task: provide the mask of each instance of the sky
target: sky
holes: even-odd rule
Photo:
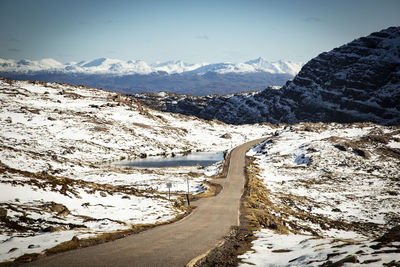
[[[0,58],[39,60],[45,58],[52,58],[63,63],[107,57],[125,60],[144,60],[149,63],[161,62],[171,60],[182,60],[189,63],[241,62],[261,57],[271,61],[286,60],[305,62],[323,52],[387,27],[400,25],[400,0],[337,0],[333,1],[317,0],[280,0],[276,1],[242,0],[193,0],[179,1],[157,0],[132,1],[106,0],[93,1],[85,0],[0,0]]]

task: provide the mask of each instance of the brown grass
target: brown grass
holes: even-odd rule
[[[131,124],[142,128],[148,129],[152,129],[153,127],[149,125],[141,123],[133,123]]]
[[[264,186],[262,182],[256,175],[260,172],[259,168],[252,164],[255,160],[251,158],[252,159],[247,159],[246,180],[245,190],[242,198],[243,204],[242,217],[243,215],[246,222],[251,230],[258,230],[262,227],[271,229],[279,233],[287,234],[289,230],[285,224],[281,219],[271,214],[270,211],[277,209],[271,201],[268,195],[271,192]]]
[[[174,133],[178,135],[183,135],[188,133],[188,130],[187,129],[174,127],[168,126],[163,126],[161,130],[161,132],[165,134]]]
[[[37,114],[40,114],[40,110],[38,109],[26,107],[21,107],[21,110],[25,110],[31,113],[39,115]]]
[[[108,132],[109,129],[106,127],[96,126],[92,128],[93,131],[100,132]]]
[[[223,187],[219,184],[207,181],[205,181],[204,184],[206,184],[209,188],[210,189],[206,191],[201,193],[194,196],[194,199],[201,198],[205,198],[215,196],[219,193],[221,192],[222,188]]]

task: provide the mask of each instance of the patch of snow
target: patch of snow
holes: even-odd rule
[[[388,146],[392,148],[400,149],[400,142],[398,142],[392,141],[388,143]]]

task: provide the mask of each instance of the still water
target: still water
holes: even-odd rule
[[[216,162],[224,160],[224,154],[220,152],[195,152],[187,155],[178,155],[174,157],[162,158],[152,158],[136,159],[132,161],[128,161],[122,162],[122,166],[141,167],[168,167],[191,166],[196,166],[198,165],[203,167],[208,166]]]

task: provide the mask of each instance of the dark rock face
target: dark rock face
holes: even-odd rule
[[[239,124],[252,123],[266,121],[267,113],[266,107],[261,101],[254,98],[255,97],[259,98],[260,92],[239,93],[232,95],[225,95],[221,96],[217,95],[212,95],[199,97],[187,95],[178,95],[178,94],[162,92],[155,94],[151,93],[131,95],[153,109],[169,112],[196,116],[203,119],[210,120],[214,119],[233,124]]]
[[[356,122],[369,121],[382,124],[395,125],[400,125],[400,27],[389,28],[355,40],[342,46],[321,54],[307,63],[293,80],[288,82],[279,90],[268,88],[261,92],[245,93],[223,96],[195,97],[163,94],[135,96],[151,107],[170,112],[174,112],[197,116],[206,119],[217,119],[228,123],[237,124],[267,122],[276,123],[282,122],[293,123],[301,121],[320,122]]]
[[[373,33],[367,37],[363,37],[329,52],[321,54],[307,63],[293,81],[284,87],[282,97],[295,99],[296,103],[291,108],[294,116],[298,121],[312,120],[348,122],[357,121],[371,121],[388,124],[399,124],[400,118],[400,27],[392,27],[380,32]]]

